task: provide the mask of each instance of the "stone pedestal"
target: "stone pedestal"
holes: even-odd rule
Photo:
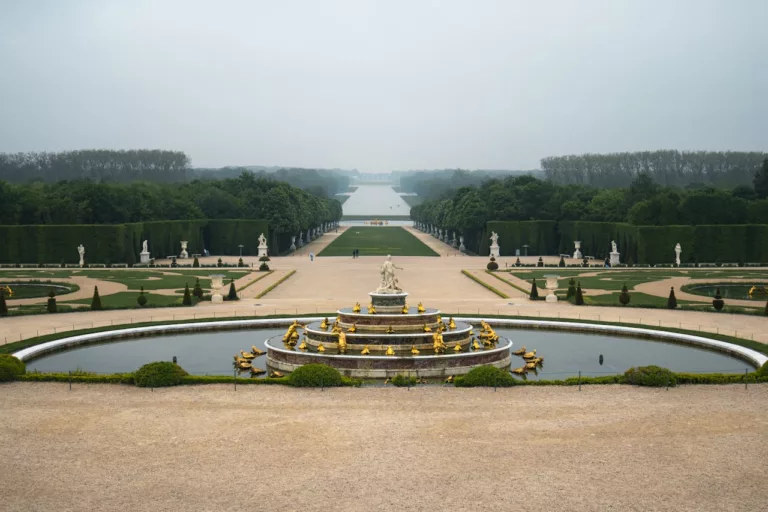
[[[258,257],[260,258],[263,256],[267,256],[268,254],[268,248],[266,247],[258,247]]]
[[[573,256],[574,259],[582,259],[582,254],[580,250],[581,242],[582,241],[574,241],[575,249]]]
[[[500,256],[500,246],[496,243],[495,243],[490,246],[490,256],[497,258],[501,257]]]
[[[401,313],[402,309],[405,305],[408,294],[407,292],[391,293],[386,293],[376,291],[378,292],[370,292],[371,301],[376,310],[377,314],[388,313]]]
[[[151,258],[149,252],[141,252],[140,255],[140,263],[144,264],[148,264],[149,263]]]
[[[555,303],[559,300],[555,294],[558,286],[558,280],[560,276],[556,275],[548,275],[544,276],[546,280],[546,288],[549,292],[545,299],[547,303]]]
[[[616,251],[614,251],[610,253],[610,259],[609,261],[611,266],[617,265],[620,264],[620,253]]]

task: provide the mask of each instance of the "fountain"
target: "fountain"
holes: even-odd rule
[[[400,288],[395,273],[397,268],[388,256],[381,268],[381,284],[375,291],[369,293],[370,300],[367,307],[356,306],[338,309],[336,318],[311,321],[303,327],[303,336],[300,343],[297,335],[290,333],[271,337],[266,342],[268,366],[283,371],[292,371],[304,364],[321,363],[334,367],[346,376],[366,378],[387,378],[401,373],[421,377],[442,377],[465,374],[474,367],[490,364],[499,368],[507,368],[510,364],[510,340],[497,335],[485,322],[475,339],[472,324],[451,319],[444,321],[439,310],[425,307],[420,302],[415,308],[407,304],[409,294]],[[299,326],[296,321],[289,330],[295,332]]]

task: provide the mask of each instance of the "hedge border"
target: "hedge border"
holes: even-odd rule
[[[291,270],[291,271],[266,289],[254,298],[259,299],[263,297],[280,285],[285,281],[296,273],[296,270]]]
[[[497,289],[481,280],[466,270],[461,270],[462,274],[463,274],[469,278],[482,286],[500,297],[506,299],[510,299],[507,295]]]

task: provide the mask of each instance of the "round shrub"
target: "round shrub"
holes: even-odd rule
[[[324,387],[342,386],[342,377],[338,370],[329,366],[315,363],[316,364],[307,364],[298,368],[290,374],[289,380],[292,385],[298,387]]]
[[[487,269],[490,270],[497,270],[499,267],[498,263],[492,260],[487,264]]]
[[[259,257],[258,261],[262,262],[271,261],[269,257],[266,255]]]
[[[631,368],[624,373],[626,382],[633,385],[653,387],[664,387],[668,385],[672,387],[677,386],[677,377],[675,373],[665,368],[652,365],[643,367]]]
[[[462,378],[455,381],[455,385],[461,387],[507,387],[519,384],[508,372],[490,365],[486,365],[474,368]]]
[[[137,387],[163,387],[179,385],[182,381],[182,377],[188,375],[186,371],[177,364],[165,361],[159,361],[146,364],[137,370],[134,374],[134,381]]]
[[[768,377],[768,362],[766,362],[761,368],[757,370],[758,375],[766,377]]]
[[[412,376],[408,376],[401,374],[397,374],[391,381],[394,386],[399,387],[416,386],[418,382],[416,377]]]
[[[270,269],[267,263],[266,262],[262,262],[259,267],[259,271],[269,271]]]
[[[17,376],[24,374],[26,370],[25,363],[10,354],[0,354],[0,382],[5,382],[15,380]]]

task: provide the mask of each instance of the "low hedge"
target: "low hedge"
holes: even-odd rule
[[[471,369],[466,375],[454,378],[454,385],[457,387],[508,387],[520,384],[510,373],[490,365],[486,365]]]
[[[188,375],[181,378],[181,384],[186,385],[211,384],[232,384],[236,381],[233,376],[227,376],[223,375],[215,376],[208,376]],[[237,385],[244,384],[282,385],[291,385],[289,377],[271,378],[252,378],[245,377],[236,379]]]
[[[68,373],[46,373],[34,372],[19,376],[16,380],[31,382],[65,382],[82,383],[119,384],[134,385],[134,374],[130,373],[102,374],[76,373],[71,375]]]
[[[26,371],[26,366],[24,362],[9,354],[0,354],[0,382],[6,382],[15,380],[24,375]]]
[[[330,366],[322,364],[311,363],[302,366],[293,371],[289,376],[290,384],[296,387],[330,387],[343,386],[342,377],[339,371]]]
[[[398,374],[393,378],[392,378],[391,382],[394,386],[398,387],[417,386],[417,381],[416,377],[412,376],[408,376],[400,374]]]
[[[188,375],[178,364],[165,361],[159,361],[146,364],[137,370],[134,374],[134,382],[137,387],[163,387],[180,385],[182,382],[182,378]]]
[[[668,386],[673,387],[677,385],[677,375],[668,369],[652,365],[643,367],[631,368],[626,371],[624,375],[626,383],[639,386],[658,387],[664,387]]]

